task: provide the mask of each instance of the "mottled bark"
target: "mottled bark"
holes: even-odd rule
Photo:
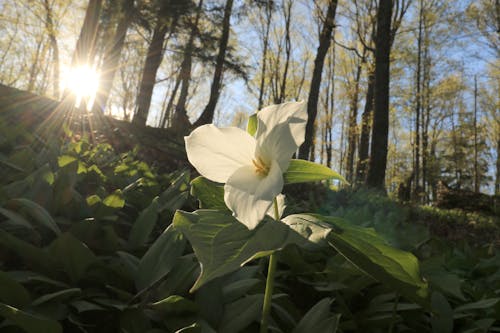
[[[350,99],[350,111],[348,129],[348,147],[346,163],[346,179],[351,183],[354,179],[354,159],[356,148],[358,136],[358,128],[357,121],[358,111],[359,89],[360,80],[362,69],[362,62],[360,62],[357,67],[353,82],[352,83],[352,89]]]

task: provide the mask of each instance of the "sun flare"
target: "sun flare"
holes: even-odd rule
[[[91,106],[95,98],[99,83],[99,76],[97,72],[94,68],[87,66],[81,66],[79,67],[69,68],[63,72],[63,88],[68,90],[76,96],[76,105],[79,106],[85,100],[87,107]]]

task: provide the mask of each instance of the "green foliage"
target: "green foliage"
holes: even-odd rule
[[[203,332],[258,332],[266,274],[263,256],[277,250],[279,258],[270,329],[276,332],[441,332],[483,332],[499,330],[500,306],[500,255],[492,245],[472,247],[465,243],[449,243],[432,236],[427,227],[431,221],[466,223],[473,218],[480,227],[492,224],[475,216],[462,217],[457,213],[427,208],[416,211],[370,192],[330,192],[320,209],[321,214],[287,215],[281,224],[268,220],[251,232],[232,217],[223,200],[223,187],[200,177],[190,181],[189,173],[184,171],[162,174],[136,158],[135,151],[119,155],[107,144],[92,145],[86,140],[34,144],[33,136],[19,128],[2,126],[1,122],[0,181],[0,330],[8,332]],[[425,289],[414,256],[420,259],[420,270],[429,285],[428,303],[421,302]],[[302,181],[327,177],[307,168]],[[427,220],[426,224],[409,223],[410,219]],[[192,211],[198,202],[200,209],[190,214],[177,209]],[[291,171],[304,166],[291,164]],[[320,203],[304,202],[312,208]]]

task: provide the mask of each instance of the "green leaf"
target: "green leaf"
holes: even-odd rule
[[[67,289],[52,293],[43,295],[32,302],[32,306],[37,306],[47,302],[57,302],[58,304],[65,303],[70,299],[74,298],[82,292],[80,288],[69,288],[71,289]]]
[[[63,266],[66,272],[73,282],[79,281],[84,274],[86,270],[91,264],[97,260],[97,258],[91,250],[86,245],[76,238],[70,233],[67,232],[62,234],[54,241],[49,245],[49,251]]]
[[[169,226],[157,239],[151,246],[141,259],[139,264],[137,277],[135,282],[138,289],[141,290],[152,285],[170,272],[176,262],[177,258],[181,256],[184,251],[186,242],[181,233],[180,233],[171,226]]]
[[[170,296],[157,302],[151,304],[147,307],[159,312],[163,315],[176,315],[176,316],[188,313],[195,313],[198,307],[197,307],[196,303],[181,296],[175,295]]]
[[[500,300],[500,298],[490,298],[488,299],[484,299],[479,301],[466,304],[462,305],[454,309],[455,313],[467,311],[474,310],[488,309],[496,305]]]
[[[116,190],[115,192],[109,195],[103,200],[103,204],[108,207],[113,208],[123,208],[125,201],[122,194],[121,190]]]
[[[207,209],[228,210],[228,209],[224,201],[224,187],[207,179],[203,177],[199,176],[191,182],[191,195],[197,198],[201,209]]]
[[[18,309],[2,303],[0,303],[0,316],[8,319],[16,325],[24,330],[28,333],[62,333],[62,327],[57,321],[44,318],[33,315]]]
[[[340,314],[335,314],[331,313],[330,308],[331,299],[325,298],[320,301],[311,308],[304,316],[300,321],[295,328],[292,333],[326,332],[336,333],[340,317]]]
[[[249,117],[247,125],[247,132],[252,136],[254,136],[257,130],[258,124],[257,114],[254,114]]]
[[[286,185],[287,184],[309,182],[319,181],[323,180],[332,179],[338,180],[344,183],[348,182],[339,174],[326,166],[309,161],[296,159],[292,159],[289,166],[287,170],[284,174],[284,180]]]
[[[57,264],[54,257],[50,255],[43,249],[41,249],[16,237],[11,235],[4,230],[0,229],[0,247],[6,248],[14,252],[18,256],[24,260],[28,263],[35,269],[39,271],[53,274],[57,269]]]
[[[233,217],[223,212],[212,210],[199,210],[192,213],[177,211],[173,220],[174,226],[188,238],[201,265],[201,273],[191,291],[195,291],[210,280],[236,270],[250,260],[267,255],[291,243],[304,243],[303,238],[284,224],[266,220],[253,230],[249,230]]]
[[[17,226],[21,226],[31,230],[33,227],[30,222],[27,221],[22,215],[0,207],[0,214],[1,214],[8,218],[8,222],[12,224]]]
[[[0,270],[0,301],[15,307],[21,308],[29,304],[31,300],[28,291],[18,282],[11,277],[6,273]]]
[[[157,221],[159,208],[158,197],[155,197],[147,208],[142,211],[137,219],[134,223],[130,232],[129,239],[129,243],[132,247],[136,247],[140,246],[144,244],[148,241],[150,235]]]
[[[17,198],[9,201],[7,204],[10,208],[22,208],[33,217],[36,221],[40,223],[40,225],[44,226],[52,231],[58,236],[61,232],[58,226],[49,213],[43,207],[32,201],[24,198]]]
[[[332,227],[332,231],[328,235],[328,243],[347,259],[360,269],[377,280],[399,291],[404,295],[424,305],[428,290],[427,283],[422,280],[419,268],[418,260],[413,254],[391,247],[371,228],[364,228],[352,225],[339,218],[316,215],[300,215],[301,218],[314,222],[318,220],[329,223]]]
[[[218,331],[221,333],[227,333],[240,332],[254,321],[258,321],[260,318],[264,295],[260,294],[251,295],[238,300],[225,306],[225,311],[221,321],[221,325]]]
[[[431,298],[431,305],[433,313],[431,319],[432,333],[449,333],[453,332],[453,310],[450,305],[446,298],[439,292],[433,292]]]
[[[63,155],[58,157],[58,165],[59,167],[63,167],[67,165],[76,161],[77,161],[77,158],[73,156],[67,155]]]

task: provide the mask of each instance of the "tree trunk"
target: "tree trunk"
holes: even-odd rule
[[[385,189],[385,176],[387,160],[388,147],[389,113],[390,53],[390,45],[392,2],[391,0],[381,0],[379,6],[377,14],[377,29],[375,45],[375,79],[374,102],[374,112],[371,150],[367,180],[367,185],[374,188]]]
[[[279,103],[283,103],[286,99],[286,89],[287,79],[290,61],[291,53],[291,46],[290,27],[292,11],[293,4],[293,0],[289,0],[287,8],[284,5],[285,27],[285,62],[282,80],[281,83],[279,99]]]
[[[375,78],[374,71],[369,69],[368,80],[368,84],[367,88],[366,99],[364,109],[362,116],[361,131],[359,144],[358,151],[358,158],[356,170],[356,179],[359,184],[363,184],[366,182],[366,178],[369,160],[369,153],[370,139],[374,98]]]
[[[216,106],[220,95],[224,66],[225,57],[227,48],[230,30],[230,19],[232,10],[233,0],[227,0],[224,11],[224,15],[222,25],[222,33],[220,41],[219,51],[217,57],[213,81],[212,82],[209,102],[198,119],[194,124],[194,128],[205,124],[212,123]]]
[[[500,195],[500,132],[497,132],[497,137],[496,156],[497,154],[496,163],[496,167],[495,186],[495,193],[496,195]]]
[[[83,25],[75,49],[72,60],[72,67],[84,65],[90,65],[91,60],[91,55],[93,55],[96,44],[100,12],[102,7],[102,0],[90,0],[87,7]]]
[[[116,72],[118,69],[121,53],[124,46],[126,34],[131,22],[134,2],[133,0],[121,0],[121,9],[119,15],[119,21],[114,35],[110,43],[106,47],[102,66],[100,82],[100,86],[96,94],[93,109],[94,112],[104,112],[109,97]]]
[[[163,45],[167,31],[169,30],[162,17],[165,10],[160,9],[158,13],[157,22],[153,34],[151,42],[149,45],[143,70],[142,77],[136,102],[136,109],[134,113],[133,123],[140,125],[145,126],[147,121],[153,91],[157,72],[162,60],[163,54]],[[175,29],[177,20],[176,20],[175,16],[171,23],[170,31],[171,30]]]
[[[263,42],[262,63],[261,72],[261,77],[259,90],[258,109],[259,110],[262,108],[263,104],[264,89],[266,69],[267,58],[267,54],[269,39],[269,35],[271,23],[272,13],[272,1],[266,1],[266,27],[265,34]]]
[[[354,178],[354,157],[356,149],[356,145],[358,136],[358,128],[357,123],[358,109],[359,87],[359,83],[361,75],[362,69],[362,61],[357,66],[353,84],[354,85],[351,98],[350,105],[350,112],[348,130],[348,147],[346,165],[346,177],[347,181],[352,182]]]
[[[335,25],[334,22],[337,5],[337,0],[330,0],[328,4],[328,9],[319,39],[319,44],[314,64],[313,74],[312,75],[307,106],[308,118],[306,126],[305,140],[299,149],[299,158],[307,160],[313,147],[314,141],[315,126],[319,94],[320,89],[322,72],[325,58],[331,42],[332,34]]]
[[[52,9],[49,4],[49,0],[44,0],[44,6],[46,13],[46,29],[47,29],[52,50],[53,66],[53,92],[55,99],[60,99],[60,73],[59,50],[56,35],[55,29],[52,16],[53,16]]]
[[[189,39],[184,50],[184,58],[182,62],[180,72],[179,74],[181,78],[181,89],[180,94],[172,121],[172,127],[176,129],[180,133],[186,132],[191,125],[187,115],[186,104],[189,92],[189,86],[191,78],[192,60],[192,56],[194,44],[194,40],[197,33],[198,25],[201,14],[203,4],[203,0],[200,0],[197,9],[195,20],[192,25]]]
[[[420,0],[419,23],[417,45],[417,64],[416,75],[415,114],[415,125],[414,140],[415,144],[414,149],[414,188],[413,194],[415,199],[418,199],[421,190],[420,183],[420,152],[421,148],[420,144],[421,130],[421,124],[422,94],[421,83],[422,61],[423,27],[423,0]]]

